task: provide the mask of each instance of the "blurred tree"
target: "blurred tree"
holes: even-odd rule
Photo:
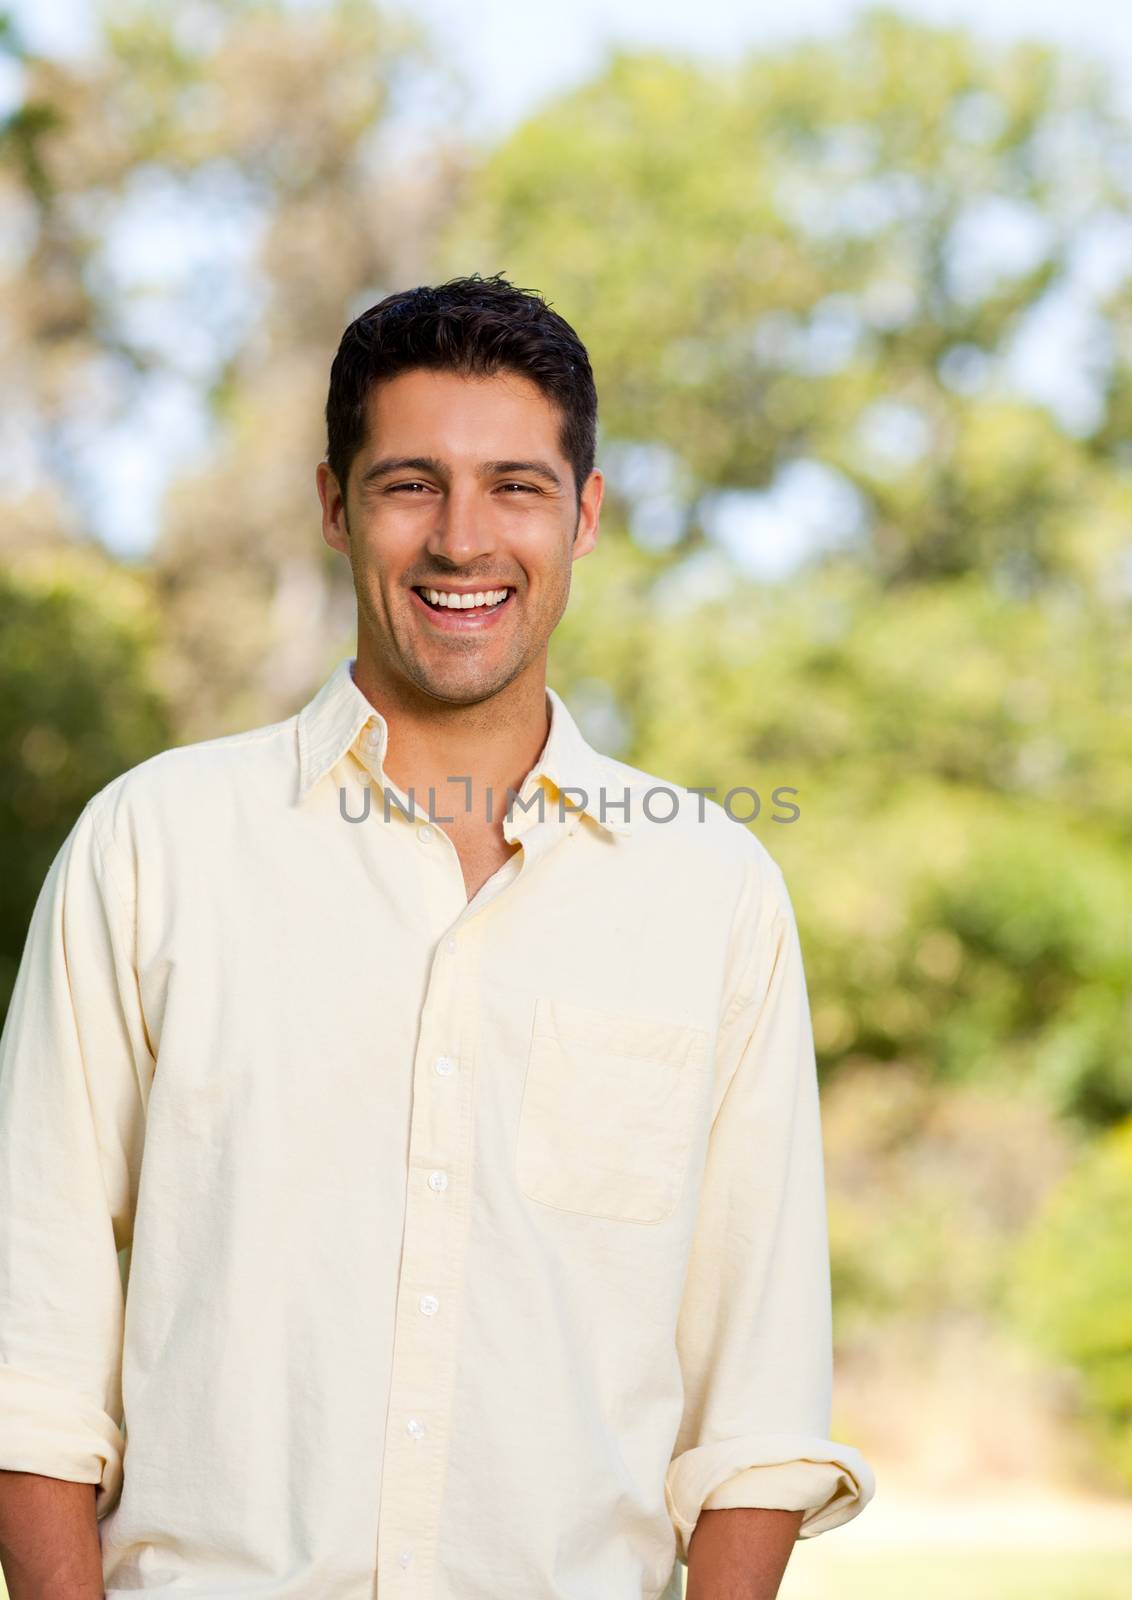
[[[786,871],[802,924],[821,1067],[871,1060],[923,1068],[945,1082],[984,1080],[1037,1087],[1057,1112],[1091,1126],[1110,1122],[1132,1106],[1132,864],[1128,820],[1132,806],[1132,632],[1088,607],[1049,605],[998,592],[975,575],[878,594],[869,576],[833,567],[772,589],[738,581],[724,598],[704,598],[675,564],[660,581],[662,558],[615,537],[575,568],[574,599],[552,643],[553,674],[592,731],[625,758],[691,787],[710,787],[740,825],[748,819]]]
[[[606,448],[640,442],[675,458],[681,483],[664,526],[646,504],[640,531],[678,551],[696,546],[713,520],[712,490],[767,490],[818,462],[842,491],[834,540],[888,583],[979,571],[1025,593],[1055,580],[1095,592],[1129,589],[1127,529],[1132,500],[1128,450],[1132,300],[1126,271],[1132,234],[1132,134],[1100,69],[1042,46],[1020,45],[997,55],[970,35],[873,12],[844,36],[750,56],[727,67],[617,52],[603,74],[530,119],[483,164],[446,238],[445,264],[477,261],[543,288],[586,335],[599,383]],[[1043,406],[1017,379],[1044,339]],[[1054,352],[1083,320],[1089,344],[1059,362]],[[654,466],[646,499],[665,487]]]
[[[120,422],[141,436],[150,406],[207,404],[207,440],[174,482],[152,558],[164,631],[162,678],[184,737],[204,737],[285,714],[350,638],[354,612],[349,572],[319,538],[314,468],[325,447],[322,417],[330,359],[348,317],[417,272],[435,211],[444,201],[456,155],[443,138],[409,144],[400,114],[415,95],[452,96],[451,80],[412,25],[359,0],[297,8],[280,0],[196,0],[173,8],[154,0],[107,0],[98,9],[98,49],[87,59],[63,62],[22,54],[23,97],[0,131],[0,209],[13,245],[0,263],[7,328],[6,392],[19,425],[23,474],[42,468],[69,495],[71,519],[89,531],[100,432]]]
[[[1129,1239],[1132,1235],[1132,1117],[1098,1139],[1054,1189],[1026,1237],[1005,1291],[1004,1303],[1017,1326],[1053,1360],[1070,1363],[1081,1376],[1086,1414],[1107,1462],[1127,1487],[1132,1488],[1132,1277],[1128,1270]]]
[[[0,837],[3,841],[3,869],[0,873],[0,1019],[7,1007],[35,899],[56,851],[88,798],[119,773],[172,743],[172,731],[162,699],[152,684],[157,625],[151,584],[141,575],[121,571],[95,546],[48,538],[13,549],[16,529],[8,523],[0,567]]]
[[[875,12],[842,36],[720,66],[615,53],[601,76],[532,117],[469,180],[442,245],[445,270],[471,261],[540,288],[586,334],[602,408],[601,460],[610,480],[608,531],[596,557],[576,569],[574,604],[552,643],[552,667],[594,730],[627,759],[690,784],[756,791],[761,809],[753,822],[788,872],[803,923],[821,1065],[874,1061],[925,1068],[943,1080],[1033,1081],[1059,1113],[1103,1125],[1132,1107],[1132,456],[1116,419],[1125,414],[1132,365],[1132,167],[1128,126],[1098,68],[1046,48],[994,51],[958,33]],[[796,789],[796,826],[774,792]],[[748,819],[756,801],[736,793],[733,814]],[[1084,323],[1087,349],[1064,342]]]
[[[298,10],[280,0],[196,0],[174,8],[149,0],[118,0],[98,6],[95,50],[66,61],[32,55],[8,18],[0,23],[0,47],[18,74],[16,104],[0,121],[0,298],[4,346],[0,568],[2,738],[5,748],[0,924],[0,1009],[5,1003],[36,892],[54,852],[90,793],[164,744],[223,733],[289,713],[351,636],[354,600],[348,570],[319,540],[314,468],[324,449],[322,414],[330,359],[347,316],[413,273],[454,155],[439,138],[406,169],[391,157],[402,102],[420,88],[444,95],[451,86],[413,27],[357,0]],[[100,458],[109,439],[133,436],[154,452],[201,405],[206,441],[166,502],[159,541],[147,563],[113,562],[96,539]],[[147,462],[138,458],[137,493],[144,492]]]

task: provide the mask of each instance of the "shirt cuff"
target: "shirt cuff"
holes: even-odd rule
[[[797,1537],[810,1537],[847,1522],[862,1510],[875,1493],[875,1473],[856,1448],[827,1440],[792,1434],[763,1434],[693,1448],[676,1457],[666,1474],[665,1496],[668,1512],[676,1533],[679,1557],[687,1565],[688,1545],[702,1509],[763,1508],[805,1511]]]
[[[104,1516],[114,1505],[123,1483],[124,1434],[110,1416],[81,1395],[64,1388],[43,1375],[0,1363],[0,1468],[33,1473],[65,1480],[96,1484],[96,1516]]]

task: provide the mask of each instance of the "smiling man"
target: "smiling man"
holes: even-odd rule
[[[474,295],[463,315],[433,318],[434,365],[418,366],[420,333],[390,342],[376,377],[366,318],[347,333],[334,365],[328,409],[329,459],[317,468],[325,539],[349,556],[358,603],[358,645],[353,682],[381,712],[391,734],[383,772],[394,782],[437,800],[433,810],[445,815],[469,897],[521,846],[503,836],[503,812],[545,742],[549,717],[546,690],[547,643],[567,604],[573,560],[594,548],[604,483],[593,462],[596,401],[588,361],[564,323],[544,307],[507,328],[508,304],[538,305],[506,287],[448,288],[449,297]],[[528,341],[527,370],[492,364],[492,344],[505,332]],[[403,324],[406,301],[421,317],[426,300],[399,296],[373,315],[378,326]],[[479,319],[472,339],[469,312]]]
[[[757,838],[711,801],[597,752],[546,679],[548,641],[567,604],[573,561],[595,550],[603,486],[594,462],[596,395],[585,347],[538,295],[475,277],[390,296],[349,325],[331,368],[327,459],[316,469],[324,539],[349,560],[357,597],[358,645],[297,714],[265,728],[168,751],[123,774],[87,802],[39,893],[0,1049],[0,1552],[13,1600],[190,1594],[199,1600],[652,1600],[678,1594],[685,1564],[688,1600],[771,1600],[795,1542],[850,1520],[874,1493],[873,1473],[856,1448],[831,1441],[831,1287],[817,1078],[797,929],[781,873]]]

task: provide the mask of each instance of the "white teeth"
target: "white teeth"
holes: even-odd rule
[[[508,592],[506,588],[460,595],[430,588],[425,591],[430,602],[443,608],[458,609],[471,609],[496,604],[505,599]]]

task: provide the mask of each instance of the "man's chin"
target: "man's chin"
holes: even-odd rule
[[[462,671],[458,669],[441,671],[419,668],[412,676],[419,689],[430,698],[449,706],[475,705],[491,699],[505,689],[517,674],[505,672]]]

